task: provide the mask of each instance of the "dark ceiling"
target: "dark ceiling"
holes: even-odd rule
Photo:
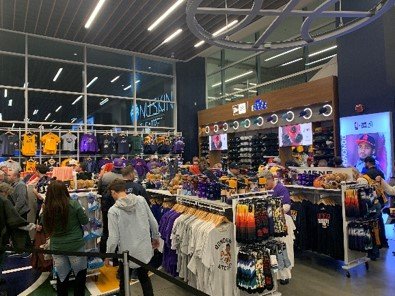
[[[89,30],[84,28],[85,23],[99,0],[0,0],[0,27],[6,29],[86,43],[149,54],[167,37],[179,28],[183,29],[182,34],[168,44],[158,48],[153,54],[165,57],[172,57],[182,60],[186,60],[196,55],[210,45],[205,44],[197,49],[193,46],[199,41],[189,30],[186,23],[185,4],[180,7],[151,32],[146,29],[176,1],[162,0],[107,0]],[[206,29],[212,32],[222,27],[225,23],[224,17],[204,16],[198,19]],[[248,8],[252,6],[253,0],[227,0],[228,7],[241,8]],[[225,0],[208,0],[203,2],[201,6],[224,7]],[[287,1],[281,0],[267,0],[264,8],[277,8]]]

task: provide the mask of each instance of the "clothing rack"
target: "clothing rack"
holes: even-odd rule
[[[366,253],[355,251],[349,249],[348,234],[348,224],[351,222],[357,220],[350,218],[346,217],[345,196],[346,190],[355,189],[371,189],[371,186],[366,184],[358,184],[353,182],[351,183],[342,182],[341,187],[342,208],[343,226],[344,248],[344,265],[341,267],[346,271],[346,275],[349,279],[351,276],[349,270],[358,266],[365,264],[366,269],[369,269],[369,264],[367,263],[371,260],[366,256]]]
[[[244,201],[258,199],[265,200],[272,197],[272,195],[271,195],[273,191],[264,191],[260,192],[252,192],[241,194],[236,194],[232,196],[233,197],[232,204],[233,220],[235,223],[236,219],[236,206],[241,202],[239,201]],[[279,296],[283,295],[278,291],[278,286],[276,274],[273,274],[274,288],[270,291],[265,291],[264,293],[258,294],[251,294],[254,295],[264,296],[268,295],[275,296]],[[242,245],[240,244],[236,241],[236,253],[237,255]],[[245,291],[240,291],[240,295],[248,295]],[[236,227],[234,227],[234,236],[236,239]],[[269,242],[267,241],[268,242],[256,243],[256,245],[261,244]]]

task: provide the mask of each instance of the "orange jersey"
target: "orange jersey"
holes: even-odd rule
[[[21,151],[22,155],[27,156],[35,156],[36,152],[36,135],[32,134],[31,135],[27,134],[24,134],[22,137],[22,147]]]
[[[41,141],[44,145],[43,149],[43,153],[48,154],[56,154],[57,150],[57,145],[59,144],[60,140],[60,138],[56,135],[52,133],[49,133],[42,136]]]

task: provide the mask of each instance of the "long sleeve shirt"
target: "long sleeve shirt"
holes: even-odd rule
[[[13,184],[14,190],[13,194],[11,196],[11,200],[15,207],[15,208],[20,215],[26,214],[29,210],[28,202],[27,197],[27,188],[25,184],[22,180],[18,180]]]

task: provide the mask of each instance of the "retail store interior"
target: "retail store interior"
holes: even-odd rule
[[[0,296],[84,295],[312,296],[389,296],[395,294],[395,170],[394,146],[395,76],[395,0],[139,0],[0,0]]]

